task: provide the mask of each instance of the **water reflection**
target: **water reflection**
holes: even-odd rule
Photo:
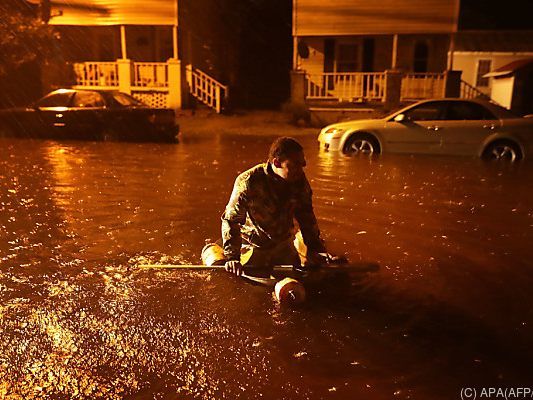
[[[180,145],[56,142],[2,139],[0,158],[0,334],[0,397],[42,398],[163,398],[178,395],[187,398],[453,398],[463,385],[527,384],[533,335],[531,254],[533,215],[532,165],[526,164],[504,169],[472,159],[390,156],[367,160],[318,151],[314,138],[303,138],[320,227],[331,249],[356,261],[375,261],[382,267],[378,273],[353,275],[341,282],[330,281],[313,289],[307,306],[294,310],[278,309],[267,288],[249,285],[223,273],[140,270],[135,265],[152,262],[198,263],[203,240],[220,236],[220,217],[237,174],[265,159],[272,137],[216,136],[185,140]]]

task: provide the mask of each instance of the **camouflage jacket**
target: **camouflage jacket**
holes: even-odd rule
[[[266,249],[271,248],[286,240],[290,240],[295,235],[294,219],[296,219],[308,250],[321,252],[325,250],[321,240],[316,218],[312,206],[312,191],[308,181],[305,177],[295,183],[288,183],[274,173],[269,163],[262,163],[244,172],[237,177],[230,199],[222,216],[222,234],[224,253],[227,260],[239,260],[243,241],[247,245]]]

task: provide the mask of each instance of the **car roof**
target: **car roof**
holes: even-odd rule
[[[426,103],[433,102],[468,102],[472,103],[479,104],[487,108],[496,115],[497,118],[506,119],[521,118],[510,111],[497,104],[493,103],[493,102],[481,99],[473,99],[453,98],[449,98],[444,98],[426,99],[418,101],[412,104],[402,108],[391,114],[388,116],[399,114],[415,106]]]
[[[119,93],[119,90],[102,89],[86,88],[59,88],[47,94],[66,93],[70,93],[84,91],[90,91],[104,93]]]

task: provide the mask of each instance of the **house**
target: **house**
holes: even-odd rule
[[[502,106],[512,110],[521,115],[529,114],[533,114],[533,58],[516,60],[482,76],[485,79],[490,79],[491,83],[491,98]]]
[[[206,45],[198,20],[216,24],[216,14],[207,14],[196,6],[198,2],[186,2],[175,0],[58,0],[50,2],[46,0],[29,0],[49,5],[47,19],[49,24],[53,25],[62,37],[55,61],[45,69],[45,80],[56,86],[62,86],[69,83],[76,87],[115,89],[128,93],[153,106],[175,108],[184,108],[191,96],[220,112],[228,95],[228,87],[211,76],[217,73],[216,60],[222,64],[227,57]]]
[[[455,36],[455,43],[452,56],[453,62],[452,69],[462,70],[462,80],[484,94],[490,96],[492,80],[485,75],[490,72],[494,71],[507,64],[516,61],[533,58],[533,30],[517,30],[513,31],[505,30],[469,30],[458,32]]]
[[[396,106],[399,102],[457,94],[460,75],[448,73],[449,67],[448,54],[453,43],[452,38],[458,27],[459,0],[429,0],[422,3],[409,0],[385,0],[378,2],[369,2],[365,0],[334,0],[327,2],[316,0],[293,0],[293,38],[294,46],[291,96],[293,103],[306,104],[311,107],[335,101],[345,106],[356,103],[381,103],[389,108]]]

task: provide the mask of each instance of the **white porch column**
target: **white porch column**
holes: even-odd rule
[[[174,59],[178,59],[178,29],[177,25],[174,25],[173,28],[173,57]]]
[[[121,25],[120,27],[121,39],[121,58],[123,59],[127,59],[127,53],[126,34],[126,30],[124,25]]]
[[[293,70],[297,70],[299,69],[298,60],[298,39],[295,35],[293,38],[293,63],[292,68]]]
[[[168,99],[168,108],[179,109],[183,108],[182,83],[182,74],[181,61],[177,59],[170,59],[167,61],[168,69],[168,86],[169,90]]]
[[[293,48],[293,60],[292,69],[293,71],[298,69],[298,54],[297,47],[298,43],[297,30],[297,26],[296,11],[297,13],[296,4],[296,0],[292,0],[292,26]]]
[[[397,56],[398,38],[398,34],[394,34],[393,38],[392,55],[391,69],[394,70],[397,68]]]
[[[305,106],[306,104],[305,90],[306,88],[305,72],[301,70],[292,70],[290,73],[291,95],[291,103],[296,104],[301,106]]]
[[[181,0],[174,0],[175,21],[174,23],[172,32],[173,36],[173,57],[176,61],[177,60],[179,59],[178,52],[178,33],[179,17],[179,13],[178,2]]]
[[[118,67],[119,91],[129,94],[131,94],[132,78],[132,74],[133,64],[131,60],[125,59],[117,59]]]
[[[398,107],[400,103],[401,99],[401,87],[403,74],[396,70],[385,70],[385,91],[383,101],[385,110],[389,111],[394,109]]]
[[[454,57],[455,45],[455,35],[456,34],[452,33],[450,35],[450,40],[448,56],[448,62],[447,69],[449,70],[453,70]]]

